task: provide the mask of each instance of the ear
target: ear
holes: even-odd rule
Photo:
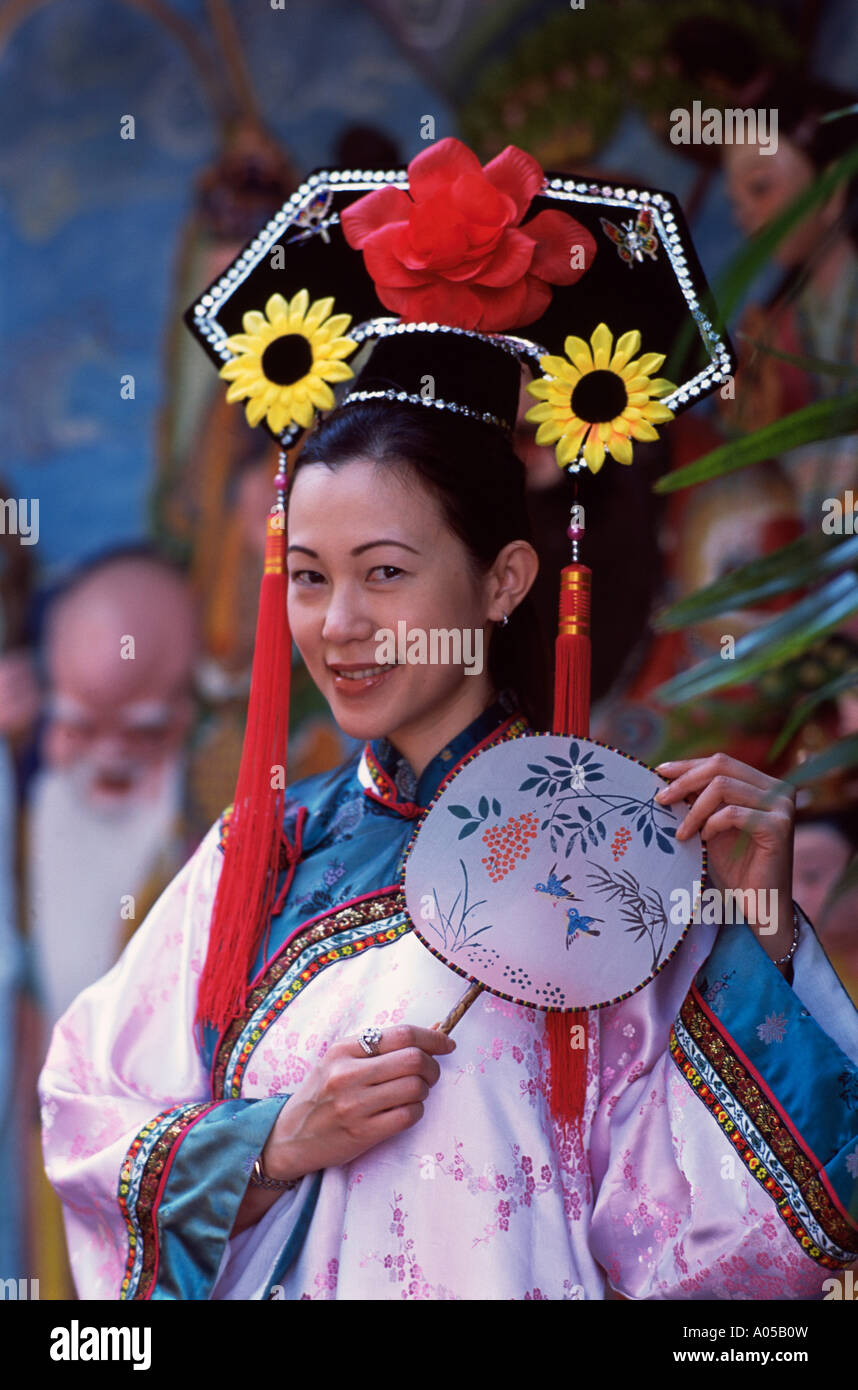
[[[528,541],[517,540],[509,543],[499,551],[495,561],[485,578],[487,617],[488,621],[501,622],[505,614],[509,616],[522,601],[533,585],[539,568],[539,560],[535,550]]]

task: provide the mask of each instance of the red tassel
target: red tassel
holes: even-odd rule
[[[584,565],[573,563],[563,569],[561,576],[558,634],[555,646],[555,682],[552,730],[556,734],[584,737],[588,735],[591,655],[590,640],[590,593],[591,571]],[[587,1011],[547,1013],[546,1030],[551,1065],[549,1104],[555,1121],[565,1128],[574,1123],[579,1133],[585,1104],[588,1049]]]
[[[208,951],[200,983],[196,1022],[210,1022],[221,1031],[245,1004],[250,973],[273,906],[280,853],[282,820],[284,812],[292,644],[287,615],[286,544],[285,512],[277,508],[268,516],[264,573],[261,586],[247,721],[233,808],[224,849],[224,861],[213,908]]]
[[[586,737],[589,730],[589,710],[591,659],[590,630],[590,594],[591,572],[587,566],[573,563],[561,571],[558,635],[555,644],[555,680],[552,731],[557,734]]]

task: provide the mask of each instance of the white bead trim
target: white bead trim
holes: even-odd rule
[[[489,412],[481,412],[455,402],[448,402],[438,398],[428,398],[415,393],[408,393],[390,388],[385,390],[363,390],[350,393],[339,404],[338,411],[351,403],[379,399],[387,399],[433,407],[464,415],[495,426],[511,435],[513,427],[506,421]]]
[[[532,340],[507,333],[488,334],[455,326],[423,321],[402,323],[397,317],[378,317],[367,321],[349,332],[348,336],[358,342],[409,333],[449,333],[479,340],[519,358],[522,354],[536,359],[547,354],[547,349]]]

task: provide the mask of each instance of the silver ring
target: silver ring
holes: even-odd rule
[[[361,1032],[358,1039],[360,1044],[366,1055],[371,1056],[378,1055],[380,1050],[378,1044],[380,1043],[382,1035],[381,1030],[375,1027],[368,1027]]]

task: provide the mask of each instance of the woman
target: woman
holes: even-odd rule
[[[855,376],[847,371],[858,359],[858,182],[844,179],[781,239],[772,254],[783,273],[764,303],[749,305],[742,324],[744,343],[736,397],[728,396],[720,406],[726,421],[744,431],[761,428],[813,402],[846,395]],[[747,236],[757,235],[855,148],[858,133],[853,94],[816,81],[803,81],[777,79],[758,95],[759,108],[778,112],[779,140],[774,149],[761,152],[757,143],[725,145],[723,155],[728,194],[736,221]],[[794,488],[799,511],[809,530],[818,528],[824,499],[839,496],[854,483],[855,469],[851,440],[834,438],[787,451],[780,463]],[[829,121],[830,113],[853,111]]]
[[[415,405],[354,403],[333,412],[311,438],[297,464],[288,505],[288,616],[298,647],[343,732],[365,743],[362,754],[334,773],[290,786],[284,829],[300,853],[281,870],[282,893],[256,961],[246,1007],[220,1037],[208,1028],[199,1047],[192,1026],[226,824],[216,825],[138,931],[115,970],[81,996],[58,1026],[41,1083],[48,1173],[63,1199],[78,1291],[83,1297],[188,1299],[423,1298],[603,1299],[610,1287],[630,1298],[822,1298],[824,1278],[858,1253],[858,1020],[803,916],[791,908],[792,789],[739,762],[715,756],[665,768],[664,802],[692,801],[680,837],[701,830],[716,884],[777,892],[777,931],[699,924],[654,982],[629,1000],[588,1016],[589,1067],[581,1131],[551,1121],[542,1015],[483,993],[449,1040],[432,1027],[460,994],[459,982],[413,935],[398,882],[403,852],[442,780],[476,750],[547,719],[538,659],[527,648],[536,557],[524,527],[524,469],[502,436],[466,419]],[[376,633],[405,619],[409,628],[470,628],[484,635],[485,668],[379,664]]]

